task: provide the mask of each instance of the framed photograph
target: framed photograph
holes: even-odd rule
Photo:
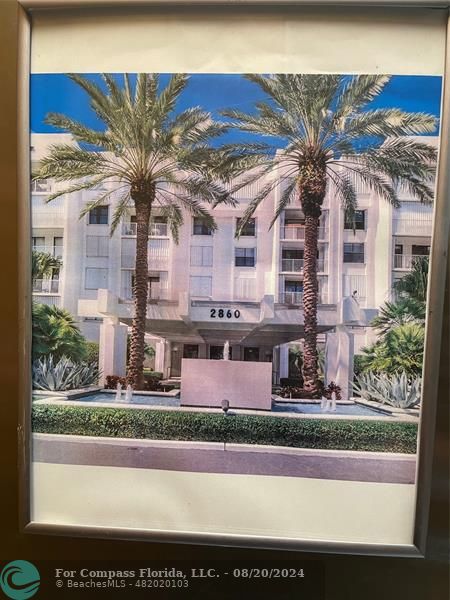
[[[449,214],[449,174],[448,11],[424,0],[418,7],[305,6],[296,2],[289,6],[161,6],[151,3],[125,8],[120,3],[66,2],[70,10],[51,9],[51,1],[21,2],[19,159],[22,345],[22,510],[24,531],[255,547],[422,557],[426,539],[430,493]]]

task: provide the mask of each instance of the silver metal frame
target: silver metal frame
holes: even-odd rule
[[[368,555],[423,557],[426,545],[431,487],[431,466],[433,457],[440,347],[444,297],[450,211],[450,77],[445,75],[441,129],[441,137],[434,228],[432,243],[424,367],[423,407],[419,432],[420,444],[417,478],[417,498],[413,545],[378,545],[346,542],[342,543],[228,534],[195,533],[179,531],[155,531],[97,527],[44,525],[30,520],[31,409],[29,400],[31,392],[31,329],[30,204],[28,195],[29,179],[29,123],[28,86],[30,59],[31,11],[42,9],[89,8],[96,7],[107,8],[120,7],[130,9],[134,6],[192,6],[212,7],[225,6],[238,8],[234,0],[25,0],[15,0],[19,14],[18,45],[18,90],[19,94],[18,119],[18,185],[20,287],[19,292],[20,340],[19,441],[20,518],[22,530],[26,533],[32,533],[116,539],[142,540],[213,545]],[[450,2],[437,0],[323,0],[309,1],[295,0],[240,0],[239,6],[266,6],[278,11],[288,6],[305,7],[345,6],[354,7],[402,7],[405,11],[410,7],[448,9]],[[450,73],[450,18],[447,25],[446,74]]]

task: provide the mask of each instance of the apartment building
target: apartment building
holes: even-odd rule
[[[304,217],[298,203],[293,202],[271,229],[270,224],[286,180],[281,173],[271,173],[282,182],[259,208],[239,238],[235,237],[236,229],[249,202],[268,179],[240,189],[237,207],[219,206],[213,212],[218,228],[213,233],[201,219],[187,214],[176,244],[157,205],[153,211],[148,246],[149,257],[147,331],[149,341],[156,349],[155,368],[170,377],[180,376],[182,358],[222,358],[224,342],[229,341],[232,360],[272,361],[274,382],[289,375],[289,347],[301,339],[303,328],[302,301],[303,279]],[[349,378],[353,353],[374,340],[374,333],[368,325],[382,303],[392,296],[392,283],[410,270],[415,256],[429,254],[433,209],[412,199],[407,190],[400,190],[401,207],[395,208],[357,181],[358,207],[354,223],[347,222],[330,184],[323,208],[319,232],[318,273],[319,290],[318,325],[321,342],[327,349],[329,379]],[[49,278],[34,283],[34,300],[64,307],[75,315],[84,335],[100,343],[104,374],[121,373],[124,369],[126,333],[133,316],[133,287],[136,228],[134,211],[132,207],[113,234],[109,231],[117,200],[112,194],[105,203],[80,218],[80,213],[86,204],[108,188],[77,192],[46,203],[49,194],[63,184],[45,180],[34,182],[32,188],[32,244],[34,249],[47,251],[62,258],[62,267]],[[69,136],[62,134],[32,134],[32,162],[37,163],[51,144],[57,142],[74,143]],[[344,373],[339,375],[340,363],[335,354],[343,355]],[[438,138],[422,138],[435,146]]]

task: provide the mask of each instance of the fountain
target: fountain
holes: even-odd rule
[[[125,400],[127,403],[131,403],[132,401],[132,393],[133,395],[132,387],[129,383],[126,388],[125,395]]]
[[[121,402],[121,398],[122,386],[120,382],[118,382],[117,385],[115,399],[117,402]]]
[[[230,358],[230,347],[228,339],[224,344],[223,355],[223,360],[229,360]]]

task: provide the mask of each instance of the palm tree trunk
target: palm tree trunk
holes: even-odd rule
[[[303,366],[304,389],[314,394],[318,392],[318,369],[317,346],[317,315],[318,293],[317,268],[318,234],[319,218],[315,216],[305,216],[305,223],[304,266],[303,277],[303,297],[304,335]]]
[[[145,382],[143,374],[145,355],[145,338],[148,292],[148,246],[149,226],[152,202],[147,197],[140,200],[135,200],[136,214],[136,245],[134,293],[134,316],[132,324],[130,347],[130,357],[128,367],[128,378],[134,389],[143,389]]]

